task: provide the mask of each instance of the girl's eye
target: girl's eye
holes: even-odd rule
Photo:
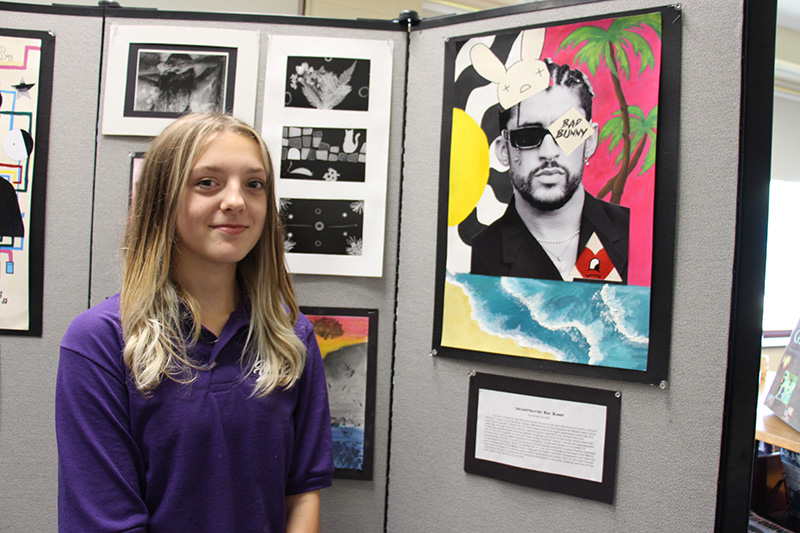
[[[211,187],[214,185],[214,181],[212,179],[208,178],[203,178],[196,181],[196,185],[202,188],[206,188]]]
[[[247,187],[256,190],[263,190],[266,186],[264,182],[260,180],[253,180],[249,182],[248,181]]]

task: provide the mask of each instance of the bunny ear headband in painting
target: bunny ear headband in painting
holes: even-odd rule
[[[547,88],[551,82],[548,68],[544,61],[539,59],[544,45],[545,32],[544,28],[523,31],[522,35],[520,60],[506,69],[504,65],[487,46],[481,43],[472,47],[470,51],[470,58],[473,66],[478,73],[487,80],[497,83],[498,100],[503,109],[508,109],[525,99]]]

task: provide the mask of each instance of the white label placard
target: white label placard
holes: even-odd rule
[[[478,399],[475,458],[527,469],[597,482],[602,482],[607,412],[607,406],[517,394],[479,388]]]

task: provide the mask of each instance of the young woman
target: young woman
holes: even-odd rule
[[[182,532],[319,531],[319,489],[330,485],[333,471],[329,412],[322,362],[310,322],[300,315],[283,256],[283,235],[276,204],[273,169],[265,144],[251,127],[227,115],[205,114],[181,117],[155,139],[146,156],[125,235],[122,292],[75,318],[61,344],[56,397],[56,425],[59,459],[59,524],[62,531]]]

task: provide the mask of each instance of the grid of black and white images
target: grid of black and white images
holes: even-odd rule
[[[293,273],[362,276],[382,276],[391,101],[392,42],[387,41],[338,38],[270,36],[269,40],[263,114],[271,118],[262,127],[264,138],[275,158],[277,180],[276,185],[286,232],[285,245],[289,267]]]

